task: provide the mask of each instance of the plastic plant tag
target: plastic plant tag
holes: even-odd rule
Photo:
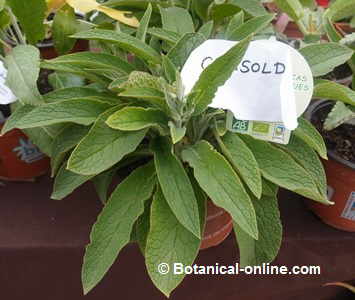
[[[241,63],[226,83],[218,89],[214,99],[210,107],[226,109],[232,112],[235,118],[239,120],[259,121],[283,124],[289,131],[297,128],[297,118],[305,111],[311,100],[313,91],[313,79],[311,70],[306,61],[300,53],[288,45],[271,38],[267,40],[260,40],[252,41]],[[210,63],[234,46],[237,42],[216,39],[206,41],[192,52],[182,70],[181,74],[186,93],[191,90],[202,72]]]
[[[12,92],[9,87],[7,87],[5,83],[6,81],[7,71],[2,62],[0,60],[0,106],[1,104],[4,105],[9,104],[16,101],[17,99],[15,95]]]
[[[279,122],[270,122],[256,121],[242,120],[236,119],[232,113],[228,111],[227,116],[227,122],[226,127],[229,131],[233,132],[237,132],[243,134],[247,134],[252,136],[258,139],[269,141],[281,144],[288,144],[291,134],[291,130],[286,129],[283,123]]]

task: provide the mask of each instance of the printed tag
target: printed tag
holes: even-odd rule
[[[0,104],[6,105],[16,101],[17,99],[10,89],[6,84],[7,71],[2,62],[0,60]]]
[[[287,129],[292,130],[297,127],[297,118],[305,111],[311,100],[313,91],[313,79],[311,69],[301,54],[290,46],[274,39],[252,41],[241,63],[224,85],[219,88],[210,107],[226,109],[232,112],[236,119],[243,120],[282,123]],[[208,40],[194,50],[183,67],[181,74],[186,93],[190,92],[202,72],[209,64],[232,48],[238,42],[217,40]]]
[[[346,205],[343,212],[342,213],[341,217],[342,217],[349,220],[354,221],[355,221],[355,191],[354,191],[352,192],[351,192]]]
[[[252,136],[258,139],[269,141],[281,144],[288,144],[291,135],[291,131],[285,128],[285,127],[282,123],[274,122],[248,121],[250,120],[239,120],[234,117],[233,113],[229,112],[227,114],[227,122],[226,126],[229,131],[233,132],[237,132],[243,134],[247,134]]]

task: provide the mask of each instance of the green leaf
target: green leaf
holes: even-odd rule
[[[224,3],[218,2],[220,3],[215,2],[214,4],[209,7],[209,11],[210,19],[212,19],[216,24],[220,24],[223,23],[224,19],[232,16],[241,11],[239,7],[229,3],[229,2]]]
[[[302,18],[303,14],[303,8],[299,0],[274,0],[279,9],[286,13],[289,17],[295,21],[297,21]]]
[[[39,50],[33,46],[27,45],[21,45],[16,47],[6,56],[5,61],[8,71],[6,79],[6,84],[20,100],[25,104],[41,104],[42,99],[37,87],[37,80],[39,76],[40,54]]]
[[[255,139],[246,135],[241,135],[243,140],[252,151],[257,161],[263,176],[268,180],[284,188],[316,201],[329,204],[328,198],[319,193],[317,184],[311,176],[306,172],[304,168],[300,165],[288,154],[267,142]]]
[[[71,37],[81,39],[96,40],[106,42],[111,42],[118,45],[121,48],[129,52],[133,53],[144,60],[151,61],[152,63],[159,64],[161,59],[160,55],[152,48],[140,40],[136,38],[122,32],[115,32],[111,30],[102,30],[97,29],[78,33]]]
[[[330,7],[328,12],[331,17],[332,21],[339,21],[339,20],[354,16],[355,8],[355,1],[353,0],[337,0],[332,3]]]
[[[330,18],[326,12],[323,17],[323,26],[329,40],[329,41],[334,42],[339,42],[342,38],[342,37],[338,31],[337,31],[332,22]]]
[[[54,72],[48,76],[48,81],[51,86],[55,89],[60,89],[73,87],[77,87],[84,86],[85,84],[85,79],[82,77],[73,74],[61,72]]]
[[[223,153],[250,189],[253,194],[258,198],[260,198],[262,191],[262,186],[261,173],[259,167],[251,150],[247,146],[239,137],[239,136],[230,132],[228,132],[222,137],[222,141],[220,141],[220,146]]]
[[[317,5],[316,1],[314,0],[300,0],[300,4],[301,3],[303,7],[312,8],[310,9],[315,9]]]
[[[214,24],[213,21],[210,21],[202,25],[198,31],[198,33],[203,35],[207,41],[207,39],[209,39],[212,33]]]
[[[325,75],[330,72],[336,67],[343,64],[350,59],[354,52],[350,49],[337,43],[322,43],[320,44],[313,44],[300,49],[300,52],[305,58],[309,64],[315,77]]]
[[[266,14],[267,12],[263,6],[260,0],[232,0],[228,2],[239,7],[244,10],[249,14],[252,16],[261,16]]]
[[[244,11],[240,11],[240,12],[234,15],[228,24],[225,35],[227,40],[228,39],[229,39],[234,30],[235,30],[241,26],[244,22]]]
[[[89,125],[94,122],[99,114],[110,108],[109,104],[94,100],[80,99],[76,100],[65,100],[60,102],[50,103],[35,107],[34,109],[25,115],[13,125],[20,129],[44,126],[66,122],[70,122],[85,125]]]
[[[190,14],[186,9],[178,7],[172,7],[164,8],[160,7],[160,11],[162,20],[163,29],[171,31],[176,33],[181,36],[187,33],[191,33],[195,31],[193,21]]]
[[[64,5],[60,10],[56,12],[53,20],[52,29],[53,39],[55,48],[58,54],[62,55],[70,51],[74,46],[77,40],[69,38],[69,36],[77,32],[78,22],[75,15],[74,9],[68,5]]]
[[[205,41],[205,37],[202,34],[198,33],[189,33],[184,35],[168,53],[167,56],[176,67],[176,68],[181,69],[192,52],[192,51],[200,45]]]
[[[200,240],[184,227],[180,223],[171,210],[162,192],[159,188],[155,194],[151,208],[150,225],[150,230],[147,241],[145,252],[145,261],[148,272],[151,279],[158,289],[168,297],[173,289],[177,287],[184,278],[185,274],[173,274],[174,263],[180,263],[186,266],[192,265],[198,253],[200,244]],[[159,268],[163,268],[162,263],[167,265],[170,270],[167,274],[163,275],[158,272]]]
[[[288,145],[277,145],[282,149],[292,156],[296,161],[299,164],[303,167],[308,174],[312,177],[314,181],[317,185],[319,193],[327,197],[327,190],[326,175],[322,164],[317,155],[315,151],[311,148],[303,141],[299,138],[293,134]]]
[[[117,163],[126,155],[134,151],[143,139],[147,130],[143,130],[134,132],[127,132],[111,129],[106,123],[107,118],[115,112],[119,108],[113,108],[100,115],[93,126],[88,133],[75,148],[70,157],[68,163],[68,169],[76,173],[84,175],[93,175],[98,174],[108,169]]]
[[[135,70],[134,66],[129,63],[121,58],[120,57],[104,53],[86,52],[78,52],[75,53],[57,57],[57,58],[47,61],[45,61],[54,66],[58,65],[62,65],[77,66],[83,68],[101,69],[114,70],[118,73],[120,73],[123,75],[127,75]]]
[[[320,134],[314,127],[310,122],[303,118],[299,118],[298,120],[299,124],[297,129],[292,132],[297,136],[297,137],[301,139],[318,153],[322,158],[327,159],[327,151],[325,143],[322,136]]]
[[[281,245],[282,237],[282,226],[280,218],[280,213],[278,208],[277,197],[275,196],[262,196],[262,199],[253,199],[253,203],[256,213],[259,232],[259,239],[257,240],[252,238],[242,230],[238,224],[234,223],[234,228],[239,249],[240,255],[240,263],[241,267],[262,265],[264,263],[269,263],[273,261],[277,255]]]
[[[32,105],[26,104],[18,107],[10,116],[7,120],[2,128],[1,133],[1,135],[3,135],[8,132],[15,128],[16,128],[18,122],[22,120],[21,119],[34,109],[34,106]]]
[[[52,176],[54,176],[65,157],[67,152],[76,146],[80,141],[88,132],[90,128],[85,126],[75,124],[71,124],[67,126],[59,133],[55,136],[52,144],[51,159]]]
[[[153,36],[159,39],[167,42],[173,44],[177,43],[179,39],[179,35],[177,33],[161,28],[157,28],[153,27],[148,29],[148,33]]]
[[[102,203],[105,204],[107,201],[107,197],[108,189],[111,183],[113,178],[116,173],[117,169],[114,167],[94,177],[92,181],[93,181],[96,191]]]
[[[66,169],[66,163],[64,163],[60,169],[55,179],[53,188],[53,192],[51,196],[52,199],[57,200],[61,200],[72,193],[73,191],[84,183],[92,178],[94,176],[86,176],[74,173]]]
[[[341,84],[331,81],[322,80],[322,81],[316,84],[314,88],[313,97],[314,98],[325,99],[339,101],[355,106],[355,91]]]
[[[46,2],[45,0],[33,0],[29,1],[17,0],[11,0],[7,2],[20,24],[29,43],[35,44],[45,38],[45,28],[44,23],[45,17],[45,13],[47,9]]]
[[[176,74],[177,70],[175,66],[171,60],[166,56],[163,56],[162,64],[162,68],[163,66],[165,76],[169,82],[170,83],[174,83],[176,80]]]
[[[44,128],[38,127],[40,128],[35,128],[27,129],[23,130],[26,135],[28,136],[32,143],[36,145],[41,151],[42,152],[49,156],[51,155],[51,147],[53,139]]]
[[[169,125],[170,131],[171,136],[173,144],[175,144],[182,140],[185,136],[186,132],[186,127],[177,127],[174,123],[170,121],[168,125]]]
[[[337,102],[329,113],[323,125],[325,130],[329,131],[341,125],[342,124],[355,118],[355,110],[347,106],[343,103],[341,102]]]
[[[141,251],[144,256],[145,252],[147,240],[150,229],[150,221],[151,205],[152,201],[146,201],[145,203],[145,207],[144,212],[138,219],[136,223],[135,229],[136,233],[136,239]]]
[[[191,98],[195,106],[195,110],[194,114],[197,115],[203,112],[212,101],[219,86],[223,85],[230,77],[240,63],[249,45],[251,38],[252,37],[248,37],[233,47],[222,56],[218,58],[205,69],[200,76],[199,79],[193,88],[192,92],[197,94]]]
[[[106,204],[93,227],[90,236],[90,243],[86,249],[82,271],[82,278],[84,293],[86,294],[99,283],[116,259],[120,251],[129,241],[133,226],[135,222],[144,210],[144,202],[151,197],[155,184],[155,176],[153,164],[148,164],[132,172],[115,190]],[[139,187],[139,193],[137,193],[137,187]]]
[[[154,140],[152,147],[154,154],[154,158],[158,179],[165,198],[174,214],[181,224],[197,237],[200,238],[201,234],[200,230],[199,217],[197,202],[194,192],[189,179],[181,162],[172,152],[172,146],[166,138],[161,137]]]
[[[197,1],[192,1],[192,5],[194,10],[199,17],[203,20],[205,21],[207,20],[209,11],[210,5],[213,1],[214,0],[201,0]]]
[[[238,176],[224,157],[220,154],[206,141],[202,141],[192,146],[191,146],[182,151],[182,157],[194,170],[194,175],[200,186],[217,206],[221,207],[230,213],[234,221],[238,223],[248,234],[257,239],[258,235],[255,212],[249,196],[246,191]]]
[[[152,12],[152,7],[150,3],[149,4],[145,12],[145,13],[140,21],[140,24],[137,30],[136,34],[136,38],[142,41],[143,42],[145,42],[146,38],[146,35],[150,20]]]
[[[234,30],[229,34],[228,39],[236,41],[239,41],[254,33],[255,34],[266,28],[270,23],[274,17],[274,15],[272,14],[267,14],[267,15],[255,17],[249,20]]]
[[[148,128],[154,126],[162,129],[166,129],[168,124],[168,119],[166,115],[162,111],[157,109],[136,107],[126,107],[116,112],[107,119],[106,124],[112,128],[125,131],[134,131],[143,129]]]

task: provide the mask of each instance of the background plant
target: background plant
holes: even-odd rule
[[[113,30],[98,29],[75,34],[74,38],[99,41],[105,46],[101,53],[85,52],[61,56],[53,60],[40,62],[38,51],[32,46],[18,46],[5,58],[10,72],[6,81],[19,99],[18,106],[3,128],[3,133],[15,128],[36,130],[34,142],[51,157],[52,175],[56,176],[52,199],[62,199],[86,181],[92,180],[104,205],[103,209],[92,230],[91,241],[86,250],[82,276],[84,292],[88,292],[100,281],[117,257],[121,249],[131,240],[137,241],[145,258],[148,273],[156,286],[167,296],[182,280],[184,275],[159,275],[157,268],[158,264],[180,262],[186,265],[192,264],[198,252],[205,221],[205,203],[207,198],[230,213],[233,219],[242,265],[254,265],[272,261],[277,254],[282,239],[282,230],[277,202],[278,187],[282,187],[317,201],[328,204],[324,171],[316,153],[326,159],[326,149],[321,137],[311,124],[301,118],[288,146],[277,145],[225,131],[225,111],[208,108],[218,87],[224,84],[241,61],[251,39],[250,34],[261,31],[272,19],[272,15],[245,18],[244,10],[223,19],[217,28],[212,20],[199,24],[184,7],[160,8],[162,27],[149,27],[154,6],[148,5],[137,30],[130,33],[120,31],[118,27]],[[241,42],[206,68],[190,94],[185,94],[179,72],[192,51],[207,39],[217,35]],[[336,43],[323,43],[301,49],[316,76],[327,73],[350,58],[353,51]],[[36,87],[36,81],[40,67],[80,75],[89,80],[86,85],[59,89],[41,96]],[[116,187],[108,199],[108,189],[116,170],[143,159],[144,165],[137,168]]]

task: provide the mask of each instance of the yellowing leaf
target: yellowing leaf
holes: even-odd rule
[[[102,6],[100,6],[97,10],[104,13],[110,17],[120,22],[133,27],[138,27],[139,25],[139,21],[134,17],[128,17],[124,14],[131,13],[127,11],[122,11],[113,9],[108,7]]]
[[[76,9],[82,12],[83,13],[88,13],[92,11],[93,10],[97,10],[100,6],[101,5],[94,0],[66,0],[67,3],[75,9]]]
[[[59,9],[66,3],[66,0],[47,0],[47,15],[51,14],[50,13]]]

